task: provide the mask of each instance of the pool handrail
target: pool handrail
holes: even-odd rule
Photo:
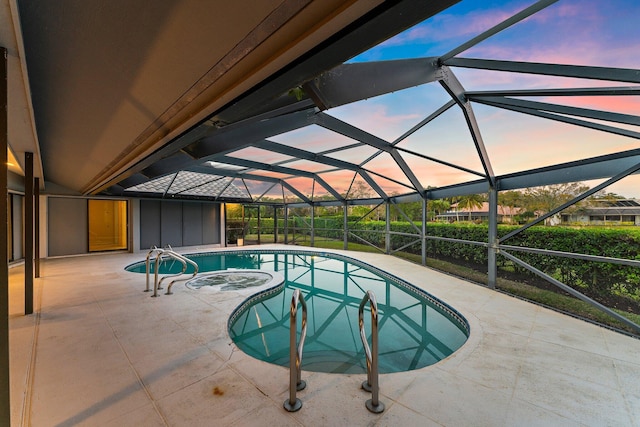
[[[194,271],[190,277],[179,279],[175,279],[171,281],[167,288],[165,295],[172,295],[171,289],[174,283],[181,281],[185,281],[193,278],[197,275],[199,270],[198,268],[198,264],[192,260],[172,250],[169,250],[164,252],[167,253],[183,262],[184,267],[182,273],[179,275],[183,275],[186,271],[186,264],[189,264],[194,267]],[[173,276],[165,276],[161,281],[168,277],[175,277]]]
[[[181,281],[188,280],[195,277],[199,270],[197,263],[181,254],[175,252],[171,246],[168,244],[166,248],[158,248],[157,246],[153,246],[147,253],[145,264],[146,268],[146,286],[145,293],[150,291],[149,281],[150,271],[150,259],[153,254],[156,254],[154,269],[154,297],[158,296],[157,291],[162,289],[161,285],[163,280],[173,277],[178,277],[186,273],[187,265],[188,263],[194,267],[194,271],[190,278],[176,279],[171,282],[167,288],[166,295],[172,295],[171,288],[174,283]],[[165,259],[165,255],[170,258],[177,260],[183,265],[182,271],[179,273],[166,276],[159,279],[159,269],[161,262]]]
[[[158,295],[158,290],[162,288],[160,286],[161,278],[159,281],[159,268],[160,264],[163,260],[163,256],[167,250],[163,250],[157,254],[155,261],[156,269],[155,267],[154,278],[154,292],[152,296],[153,297],[157,297]],[[186,269],[186,263],[183,262],[183,271],[187,270]],[[174,275],[170,276],[173,277]]]
[[[150,259],[153,253],[161,252],[165,251],[164,250],[155,246],[153,246],[148,252],[146,258],[145,267],[146,265],[146,287],[144,291],[145,292],[150,292],[151,290],[149,285],[150,267]],[[155,270],[157,270],[159,266],[156,265]]]
[[[365,294],[360,304],[358,317],[360,334],[366,356],[367,374],[367,380],[362,383],[362,389],[372,392],[372,398],[366,401],[365,405],[370,412],[375,413],[379,413],[383,412],[385,408],[383,403],[379,401],[378,357],[378,310],[375,295],[372,291],[368,290]],[[372,344],[370,349],[364,327],[364,308],[367,302],[370,302],[371,320],[371,338]]]
[[[297,412],[302,406],[302,401],[296,397],[296,391],[302,391],[306,386],[306,382],[301,379],[301,364],[304,342],[306,337],[307,327],[307,307],[303,296],[301,299],[301,293],[299,289],[297,289],[293,292],[290,310],[290,376],[289,399],[285,400],[283,405],[286,410],[290,412]],[[302,308],[302,320],[300,341],[296,349],[297,327],[297,315],[299,302]]]
[[[154,297],[158,296],[157,291],[162,289],[162,282],[166,279],[171,278],[178,277],[186,273],[187,267],[187,263],[185,258],[174,252],[166,249],[156,257],[161,261],[168,258],[170,258],[179,261],[182,265],[182,270],[178,273],[171,274],[164,276],[158,281],[158,274],[156,274],[154,284]]]

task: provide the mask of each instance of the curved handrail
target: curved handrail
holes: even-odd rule
[[[199,269],[197,263],[183,255],[179,254],[174,251],[170,250],[171,251],[166,251],[170,254],[183,262],[189,264],[194,267],[194,271],[191,277],[184,278],[180,279],[175,279],[171,281],[167,288],[166,295],[172,295],[171,288],[175,282],[184,281],[194,278],[198,273]],[[185,263],[185,267],[181,275],[186,271],[186,265]],[[171,275],[166,277],[172,277]]]
[[[178,273],[170,274],[162,277],[159,282],[157,288],[159,290],[163,289],[162,286],[162,282],[167,279],[170,278],[179,277],[186,273],[187,267],[187,263],[184,258],[177,256],[176,255],[176,254],[171,251],[165,251],[164,254],[166,254],[172,258],[178,261],[182,264],[182,270]]]
[[[158,295],[157,291],[161,289],[161,283],[165,278],[172,277],[176,277],[182,275],[186,270],[186,262],[180,260],[183,265],[182,272],[178,274],[174,274],[166,276],[159,280],[159,266],[162,259],[165,254],[170,252],[166,250],[162,250],[162,252],[159,252],[155,259],[156,266],[154,278],[154,290],[153,297],[157,297]]]
[[[146,264],[146,288],[143,292],[150,292],[149,280],[150,274],[150,259],[153,253],[156,252],[163,252],[164,250],[156,247],[156,246],[152,247],[147,254],[146,259],[145,266]],[[155,269],[156,271],[159,267],[156,263]]]
[[[293,294],[290,309],[290,392],[289,399],[285,400],[283,405],[286,410],[290,412],[298,411],[302,407],[302,403],[300,399],[296,398],[296,391],[303,390],[306,386],[306,382],[301,379],[301,364],[304,342],[306,337],[307,327],[307,308],[305,300],[301,296],[300,290],[296,289]],[[298,302],[302,307],[302,316],[301,337],[296,350],[297,320]]]
[[[166,296],[172,294],[171,289],[174,283],[190,279],[196,276],[199,270],[197,263],[190,259],[174,251],[169,244],[166,248],[159,248],[155,246],[148,251],[146,259],[146,292],[150,291],[149,287],[150,261],[151,256],[155,253],[154,284],[154,297],[159,296],[157,291],[162,289],[162,282],[166,279],[184,275],[187,269],[187,264],[194,266],[194,271],[190,278],[176,279],[172,280],[167,288]],[[165,255],[178,261],[182,264],[183,267],[180,273],[177,273],[165,276],[159,279],[160,264],[165,259]]]
[[[367,372],[367,380],[362,383],[362,388],[372,393],[372,399],[367,400],[365,405],[370,412],[377,413],[383,412],[385,408],[383,403],[379,402],[378,360],[378,310],[375,295],[372,291],[367,291],[360,304],[359,309],[359,326],[360,334],[366,356]],[[370,302],[371,318],[371,325],[372,331],[371,335],[372,345],[370,350],[364,328],[364,308],[367,302]]]

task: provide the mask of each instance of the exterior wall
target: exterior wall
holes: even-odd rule
[[[140,250],[145,250],[155,246],[162,247],[168,245],[175,247],[217,244],[221,244],[221,204],[189,201],[174,201],[140,200],[140,213],[139,240]]]
[[[572,214],[570,215],[562,215],[562,222],[576,223],[588,225],[607,225],[620,223],[620,216],[611,214],[607,215],[598,215],[598,219],[594,219],[596,215],[591,215],[579,214],[581,215]],[[632,222],[636,225],[640,225],[640,215],[622,215],[623,222],[628,223]],[[634,218],[631,221],[630,218]]]
[[[155,245],[160,247],[169,244],[176,247],[201,245],[220,244],[224,235],[224,222],[221,203],[215,203],[184,201],[166,201],[133,199],[129,201],[129,230],[128,242],[129,250],[133,252],[144,251]],[[88,254],[88,217],[87,198],[46,195],[40,195],[40,258],[69,255]]]
[[[13,200],[11,206],[13,212],[8,212],[12,219],[10,224],[12,225],[11,236],[12,241],[11,244],[12,253],[10,255],[11,260],[18,260],[24,258],[24,249],[23,245],[24,239],[24,226],[23,222],[24,216],[23,214],[24,210],[24,198],[22,195],[9,193],[9,197]]]
[[[81,198],[48,197],[48,218],[47,225],[49,238],[48,241],[48,256],[57,256],[72,255],[88,253],[88,218],[87,199]]]

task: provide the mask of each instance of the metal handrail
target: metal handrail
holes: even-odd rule
[[[188,263],[194,267],[194,271],[190,278],[176,279],[170,282],[165,295],[172,295],[171,288],[174,283],[191,279],[195,277],[199,270],[197,263],[181,254],[174,251],[170,245],[165,248],[159,248],[155,246],[148,251],[146,258],[146,286],[145,293],[150,291],[149,281],[150,271],[150,258],[155,253],[156,255],[154,273],[154,297],[158,296],[157,290],[162,290],[162,282],[166,279],[181,276],[185,274]],[[159,281],[159,271],[161,262],[165,259],[165,255],[182,263],[183,267],[182,272],[162,277]]]
[[[166,278],[173,277],[177,277],[183,274],[186,270],[186,262],[183,260],[173,256],[168,250],[164,250],[158,254],[155,261],[156,267],[154,277],[154,290],[153,297],[157,297],[158,293],[157,291],[162,289],[161,286],[161,282]],[[166,276],[159,280],[159,266],[165,254],[166,254],[175,259],[180,261],[183,266],[182,271],[179,273]]]
[[[180,279],[175,279],[171,281],[167,288],[166,295],[172,295],[171,288],[175,282],[184,281],[194,278],[197,275],[199,270],[198,268],[198,264],[192,260],[171,250],[168,251],[171,255],[188,264],[192,265],[194,267],[194,271],[191,277],[184,278]],[[182,275],[186,270],[186,264],[183,270]],[[168,277],[173,277],[171,276],[165,276]],[[160,281],[164,280],[164,278]]]
[[[286,410],[290,412],[298,411],[302,406],[302,401],[296,397],[296,391],[302,391],[306,386],[306,382],[301,379],[301,364],[304,342],[306,337],[307,327],[307,308],[305,300],[301,296],[300,290],[296,289],[293,294],[290,309],[290,390],[289,399],[285,400],[283,405]],[[302,307],[302,316],[301,337],[296,350],[297,321],[298,302]]]
[[[151,248],[147,254],[146,259],[146,288],[143,292],[150,292],[149,280],[150,272],[150,259],[153,253],[162,252],[165,250],[158,248],[155,246]],[[156,263],[155,267],[155,271],[156,270],[160,267]]]
[[[174,277],[178,277],[185,273],[187,268],[186,262],[174,252],[166,249],[162,249],[156,257],[156,261],[157,268],[155,272],[154,279],[154,297],[158,296],[157,291],[162,289],[162,283],[165,279]],[[182,265],[182,270],[180,273],[176,273],[172,274],[159,278],[160,265],[167,259],[173,259],[174,262],[179,261]]]
[[[375,294],[371,291],[367,291],[360,304],[359,309],[359,330],[366,356],[367,372],[367,380],[362,383],[362,388],[372,393],[372,398],[366,401],[365,405],[370,412],[377,413],[383,412],[385,408],[383,403],[379,402],[378,360],[378,312]],[[371,325],[372,331],[371,335],[372,345],[370,350],[364,328],[364,308],[367,302],[370,302],[371,318]]]

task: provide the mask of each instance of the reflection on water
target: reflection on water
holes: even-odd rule
[[[377,298],[379,314],[379,366],[381,374],[416,369],[433,364],[451,354],[467,340],[466,328],[452,319],[447,312],[412,290],[395,284],[364,268],[342,260],[314,256],[286,254],[262,254],[257,261],[258,268],[279,271],[284,275],[287,285],[283,292],[259,300],[236,317],[230,326],[230,334],[240,349],[257,358],[285,366],[289,364],[289,308],[293,290],[300,289],[308,306],[308,326],[302,365],[305,370],[346,373],[365,373],[366,365],[358,328],[358,308],[366,290],[372,290]],[[370,331],[370,314],[365,313],[366,330]]]

